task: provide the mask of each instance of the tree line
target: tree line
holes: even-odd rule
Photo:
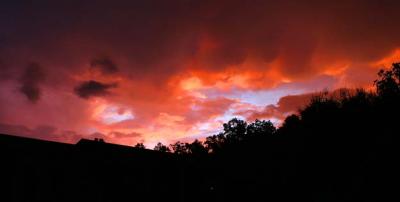
[[[154,149],[158,151],[175,153],[181,160],[181,169],[185,171],[185,193],[194,201],[359,201],[390,201],[398,197],[396,187],[397,182],[394,177],[398,173],[397,166],[400,129],[400,63],[394,63],[390,69],[379,71],[377,80],[374,81],[375,91],[367,91],[363,89],[341,89],[334,92],[323,92],[313,97],[309,103],[296,114],[287,117],[278,129],[269,121],[257,120],[251,123],[234,118],[223,125],[223,132],[207,137],[204,142],[196,140],[191,143],[177,142],[168,146],[158,143]],[[141,143],[136,147],[145,148]]]
[[[251,142],[255,143],[264,140],[268,137],[277,136],[281,137],[276,139],[289,138],[289,136],[298,136],[293,139],[300,138],[302,129],[311,125],[316,126],[321,123],[320,128],[324,130],[330,129],[327,124],[325,129],[320,121],[324,121],[323,117],[331,121],[326,123],[331,124],[342,122],[346,120],[350,121],[342,125],[335,125],[339,127],[355,128],[355,130],[363,130],[366,125],[357,125],[367,117],[361,117],[362,114],[369,115],[376,113],[371,119],[379,119],[384,120],[390,118],[390,114],[397,112],[400,94],[400,63],[394,63],[390,69],[386,70],[383,69],[378,72],[378,79],[374,81],[376,92],[368,92],[363,89],[341,89],[333,94],[327,92],[323,92],[313,97],[308,105],[304,108],[299,110],[299,114],[294,114],[287,117],[280,128],[276,128],[271,121],[261,120],[256,120],[249,124],[242,120],[235,118],[223,124],[223,131],[217,134],[207,137],[204,142],[195,139],[192,143],[187,143],[178,141],[168,146],[159,142],[154,148],[154,150],[164,152],[172,152],[179,155],[188,155],[203,156],[209,154],[215,154],[236,147],[241,144],[245,145]],[[137,143],[135,147],[145,149],[144,143]],[[377,120],[374,124],[381,122]],[[319,140],[324,137],[318,137]],[[364,120],[368,123],[371,121]],[[340,121],[334,119],[342,119]],[[318,136],[325,136],[321,134]]]

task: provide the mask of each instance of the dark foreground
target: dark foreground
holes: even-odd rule
[[[220,159],[212,157],[194,160],[173,154],[86,140],[82,140],[75,145],[50,142],[5,135],[0,135],[1,179],[1,190],[0,201],[121,201],[295,201],[299,200],[322,201],[385,201],[393,198],[398,191],[396,185],[393,174],[399,171],[393,167],[397,164],[398,156],[393,155],[387,156],[389,151],[376,152],[371,148],[372,155],[366,157],[369,159],[353,157],[345,158],[343,164],[338,164],[339,159],[334,156],[329,156],[314,154],[310,157],[302,156],[286,156],[286,159],[278,159],[270,156],[266,157],[267,161],[259,159],[263,163],[256,166],[252,165],[235,164],[236,160],[232,159]],[[245,158],[239,155],[237,162],[246,162]],[[305,162],[291,161],[290,158],[298,158]],[[284,158],[283,153],[277,154],[279,158]],[[255,159],[249,158],[249,163]]]

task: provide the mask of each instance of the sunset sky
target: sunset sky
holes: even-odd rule
[[[256,118],[269,119],[278,125],[286,115],[293,113],[307,102],[313,92],[343,88],[371,88],[378,70],[400,60],[400,1],[393,0],[277,1],[238,1],[234,0],[204,1],[179,0],[107,1],[60,0],[36,1],[1,0],[0,8],[0,133],[4,133],[50,140],[73,143],[82,138],[103,138],[109,142],[131,145],[141,141],[150,147],[160,141],[167,144],[177,141],[189,141],[216,133],[221,130],[221,124],[234,117],[252,121]]]

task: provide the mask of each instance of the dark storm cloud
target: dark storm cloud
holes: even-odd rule
[[[7,69],[4,64],[1,60],[0,58],[0,69],[4,71],[0,71],[0,81],[6,78],[7,73]]]
[[[18,90],[27,97],[27,99],[34,103],[35,103],[40,99],[41,95],[40,83],[45,79],[45,74],[42,67],[38,64],[36,63],[32,63],[27,66],[22,75],[20,79],[21,86]]]
[[[110,58],[106,57],[98,57],[93,59],[92,60],[90,63],[91,68],[94,69],[98,69],[101,73],[106,74],[113,74],[119,71],[117,66]]]
[[[381,0],[295,1],[248,1],[232,0],[210,1],[186,1],[182,0],[162,1],[116,1],[111,5],[109,1],[101,0],[94,2],[72,1],[44,1],[40,3],[11,4],[5,17],[12,20],[0,20],[4,34],[3,38],[8,44],[3,51],[7,51],[7,47],[26,47],[35,51],[31,54],[45,55],[63,63],[72,63],[70,57],[79,60],[92,54],[102,53],[117,55],[126,60],[126,73],[137,78],[145,78],[162,82],[175,74],[187,70],[188,63],[195,64],[191,67],[214,71],[222,70],[230,65],[240,64],[250,57],[265,62],[271,62],[279,58],[281,72],[290,78],[306,77],[318,72],[321,67],[317,67],[313,64],[316,54],[321,61],[332,60],[372,61],[385,55],[400,45],[397,9],[400,5],[400,1]],[[115,72],[117,67],[113,61],[105,58],[96,58],[91,64],[105,73]],[[254,68],[265,68],[261,65]]]
[[[92,97],[98,97],[105,96],[110,94],[109,89],[118,87],[116,83],[107,84],[92,80],[89,81],[86,81],[81,83],[81,84],[74,88],[74,92],[80,97],[86,99],[88,99]]]

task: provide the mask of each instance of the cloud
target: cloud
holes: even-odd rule
[[[90,63],[91,68],[93,69],[97,69],[102,73],[107,75],[108,74],[114,74],[118,72],[119,70],[117,66],[110,58],[106,57],[99,57],[92,59],[92,61]]]
[[[132,132],[141,133],[143,141],[173,140],[199,133],[196,127],[200,125],[202,134],[215,129],[214,124],[221,124],[214,119],[223,120],[236,111],[235,106],[242,104],[240,111],[246,111],[246,104],[251,104],[258,117],[281,117],[290,111],[295,111],[303,102],[300,95],[327,88],[356,87],[372,84],[377,71],[377,63],[383,59],[390,64],[396,57],[390,57],[400,46],[398,19],[398,9],[400,1],[356,0],[321,1],[313,0],[302,2],[286,0],[278,1],[255,1],[233,0],[209,1],[118,1],[114,5],[105,0],[99,0],[94,4],[86,1],[70,0],[51,1],[47,0],[40,4],[10,4],[5,6],[7,12],[0,12],[0,63],[0,122],[35,128],[40,125],[52,125],[60,131],[69,130],[81,134],[91,134],[96,130],[106,135],[113,130],[128,134]],[[135,118],[109,124],[93,119],[93,109],[97,109],[101,103],[106,106],[125,106]],[[35,85],[23,85],[20,78],[28,61],[37,61],[42,71],[46,73],[46,81],[37,81]],[[114,112],[108,114],[111,120],[121,120]],[[116,137],[112,141],[130,141],[130,138]],[[27,96],[35,105],[25,102]],[[112,94],[119,96],[106,96]]]
[[[281,97],[277,103],[278,104],[271,104],[266,106],[261,110],[254,109],[248,110],[242,110],[237,112],[237,114],[245,117],[249,120],[262,119],[272,119],[270,118],[278,119],[282,121],[285,117],[291,114],[298,112],[309,104],[313,97],[319,96],[327,96],[336,99],[340,99],[344,92],[349,95],[353,95],[356,91],[355,89],[339,88],[331,91],[315,92],[307,93],[295,95],[289,95]]]
[[[141,137],[142,135],[142,134],[135,132],[128,133],[124,133],[116,131],[113,131],[108,134],[115,138],[119,139],[120,138],[134,138]]]
[[[273,118],[283,120],[286,116],[296,112],[303,107],[305,107],[310,101],[312,97],[318,95],[318,93],[305,93],[307,94],[292,95],[284,96],[280,98],[277,104],[272,104],[265,107],[261,111],[257,110],[245,110],[237,112],[237,115],[240,115],[246,117],[246,119],[252,121],[256,119],[271,119]]]
[[[26,137],[41,139],[45,140],[63,142],[72,143],[76,143],[79,139],[83,137],[84,136],[73,131],[58,131],[57,128],[51,126],[45,125],[40,125],[35,128],[32,129],[22,125],[16,125],[10,124],[0,123],[0,133],[5,134]]]
[[[43,69],[39,64],[35,63],[32,63],[27,66],[22,75],[20,79],[21,86],[19,89],[20,92],[25,95],[27,99],[33,103],[35,103],[40,99],[41,95],[40,83],[45,80],[45,74]]]
[[[185,115],[186,119],[186,124],[190,124],[202,122],[216,117],[224,114],[236,101],[232,99],[224,98],[215,98],[213,99],[197,100],[193,102],[189,109],[191,109],[188,114]]]
[[[131,132],[127,133],[116,131],[112,131],[107,133],[96,132],[89,135],[84,138],[91,139],[99,138],[102,139],[106,142],[129,145],[133,146],[135,143],[143,141],[142,140],[142,134],[135,132]]]
[[[4,134],[16,135],[20,135],[22,136],[27,135],[27,136],[31,135],[31,130],[25,126],[19,125],[12,125],[8,124],[0,123],[0,132]]]
[[[227,79],[226,75],[233,71],[237,78],[245,78],[246,88],[267,87],[286,79],[293,81],[310,78],[322,73],[336,63],[345,63],[349,65],[362,66],[355,63],[368,63],[384,57],[400,45],[400,41],[396,34],[400,31],[395,21],[399,2],[393,1],[378,2],[373,0],[361,1],[357,0],[329,2],[308,1],[307,3],[297,3],[290,1],[265,1],[249,2],[237,0],[227,1],[203,1],[192,3],[176,0],[166,2],[156,1],[159,6],[155,7],[152,2],[135,2],[123,1],[111,6],[107,1],[101,0],[95,5],[79,1],[60,1],[56,4],[50,1],[46,2],[45,7],[38,5],[14,5],[9,14],[14,23],[1,22],[3,26],[5,46],[0,50],[4,57],[24,61],[32,57],[37,58],[42,62],[50,62],[59,69],[66,69],[67,73],[79,74],[88,60],[92,69],[98,70],[104,74],[122,74],[137,81],[142,80],[162,86],[169,82],[171,78],[188,73],[196,74],[200,79],[213,83],[224,83]],[[33,20],[26,13],[40,13]],[[263,81],[259,87],[254,81]],[[215,73],[225,75],[216,78]],[[91,57],[96,54],[108,56]],[[373,18],[369,13],[376,13]],[[26,33],[30,36],[15,33]]]
[[[2,61],[0,58],[0,69],[4,70],[0,72],[0,81],[6,79],[8,69]]]
[[[81,83],[81,84],[74,88],[74,90],[75,94],[82,98],[87,99],[91,98],[92,97],[100,97],[105,96],[110,94],[109,89],[118,87],[116,83],[106,84],[97,81],[91,80],[90,81],[86,81]]]
[[[48,125],[40,125],[34,128],[29,128],[25,126],[21,125],[16,125],[10,124],[0,123],[0,133],[3,134],[13,135],[41,139],[45,140],[63,142],[70,143],[74,144],[83,138],[90,139],[100,138],[105,140],[107,142],[126,144],[128,141],[132,145],[136,142],[142,138],[142,134],[135,132],[130,132],[126,133],[117,131],[113,131],[106,133],[95,132],[90,134],[82,134],[75,131],[67,130],[60,131],[56,128]]]

